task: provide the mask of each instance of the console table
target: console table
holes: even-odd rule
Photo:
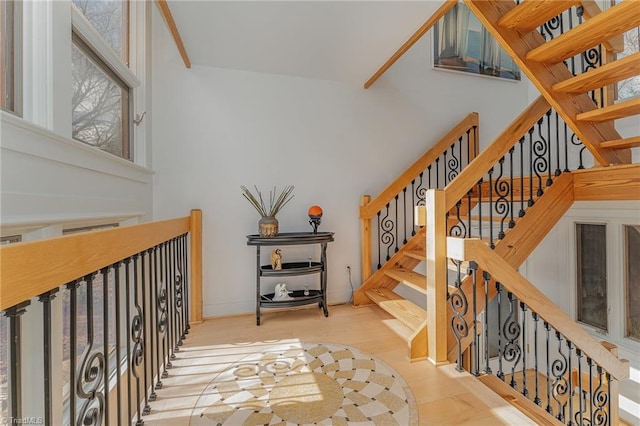
[[[327,243],[334,241],[332,232],[299,232],[295,233],[282,233],[274,237],[263,237],[257,234],[247,236],[247,245],[256,247],[256,323],[260,326],[260,307],[269,308],[288,307],[305,305],[317,302],[319,307],[323,308],[325,317],[329,316],[326,299],[327,277],[327,260],[326,255]],[[306,290],[295,290],[290,293],[292,300],[273,300],[274,294],[261,294],[261,277],[280,277],[313,274],[320,273],[320,289],[308,289],[308,295],[304,295]],[[320,261],[286,262],[282,263],[282,269],[274,270],[271,264],[261,265],[261,247],[270,246],[313,245],[311,244],[320,244]]]

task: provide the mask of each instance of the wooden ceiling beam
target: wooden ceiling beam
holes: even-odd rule
[[[179,52],[181,56],[186,68],[191,69],[191,63],[190,61],[178,29],[174,20],[168,4],[166,0],[156,0],[157,4],[172,36],[177,46]]]
[[[402,56],[430,29],[452,8],[458,3],[458,0],[446,0],[430,18],[404,43],[373,75],[364,85],[364,89],[368,89]]]

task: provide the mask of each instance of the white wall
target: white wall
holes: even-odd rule
[[[295,185],[295,198],[278,216],[281,232],[310,230],[306,213],[309,206],[319,204],[325,212],[320,230],[335,232],[335,241],[329,245],[328,295],[330,302],[346,302],[351,294],[345,266],[352,265],[354,286],[360,285],[358,201],[363,194],[376,194],[470,111],[480,112],[483,145],[496,134],[527,105],[527,88],[525,84],[433,71],[428,68],[429,37],[425,37],[370,90],[340,82],[197,66],[185,69],[162,21],[157,14],[154,20],[153,132],[154,136],[154,214],[157,219],[180,215],[192,208],[202,208],[204,227],[204,317],[252,312],[255,304],[255,250],[247,246],[245,236],[256,232],[258,215],[241,195],[240,185],[258,185],[264,191],[273,186]],[[283,248],[285,260],[306,260],[310,249]],[[303,283],[288,280],[292,289]],[[272,288],[276,281],[265,284],[265,290]]]

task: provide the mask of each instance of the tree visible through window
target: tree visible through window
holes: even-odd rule
[[[579,321],[604,331],[608,331],[608,319],[606,247],[606,225],[600,224],[576,224],[577,248],[577,316]]]
[[[74,4],[103,38],[105,43],[102,48],[87,44],[84,39],[74,28],[72,52],[72,137],[78,140],[124,158],[131,159],[130,150],[130,88],[120,77],[112,65],[105,61],[106,53],[111,49],[118,54],[125,65],[128,61],[128,2],[113,0],[73,0]]]
[[[635,76],[628,79],[623,80],[618,83],[618,99],[622,100],[640,96],[640,76]],[[640,51],[640,27],[624,33],[624,51],[617,55],[618,59]]]

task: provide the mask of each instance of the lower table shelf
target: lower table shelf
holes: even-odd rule
[[[260,305],[266,307],[284,307],[302,305],[310,304],[316,301],[322,302],[323,298],[322,292],[318,290],[309,290],[307,295],[304,294],[304,290],[294,290],[289,294],[292,299],[286,300],[273,300],[274,293],[265,294],[261,296]]]

